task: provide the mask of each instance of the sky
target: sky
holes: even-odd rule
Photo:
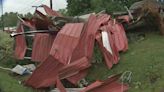
[[[50,5],[49,1],[50,3],[50,0],[3,0],[3,11],[6,12],[16,12],[24,14],[28,12],[29,12],[33,13],[35,9],[36,8],[32,8],[32,6],[38,6],[42,4],[45,4],[49,6]],[[53,8],[54,10],[58,10],[61,9],[66,8],[67,4],[66,0],[53,0]],[[0,4],[1,6],[1,2]]]

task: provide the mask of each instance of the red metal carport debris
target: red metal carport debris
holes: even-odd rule
[[[58,60],[58,62],[59,62],[66,65],[71,63],[71,60],[72,54],[74,50],[78,44],[81,36],[82,30],[83,32],[84,23],[69,23],[65,25],[59,32],[56,38],[53,43],[50,53],[50,55],[54,57],[54,58]]]
[[[67,23],[63,28],[58,34],[54,42],[55,43],[51,50],[57,51],[61,51],[59,52],[51,52],[50,56],[39,66],[33,74],[26,82],[26,84],[31,86],[35,88],[38,88],[47,87],[54,84],[58,75],[61,79],[73,76],[76,79],[74,75],[78,74],[82,74],[79,72],[86,69],[90,66],[88,59],[88,57],[92,55],[88,54],[88,51],[90,51],[90,47],[93,43],[94,42],[94,38],[90,39],[90,35],[92,38],[92,33],[97,32],[95,31],[99,28],[96,26],[96,29],[94,25],[96,25],[96,18],[95,16],[91,16],[89,21],[88,24],[92,23],[93,26],[88,26],[86,26],[88,31],[85,31],[84,34],[86,34],[85,36],[80,34],[82,32],[83,28],[82,29],[83,24],[76,23],[67,25]],[[75,49],[78,45],[77,46],[78,42],[80,45],[79,39],[80,41],[79,36],[87,40],[83,41],[86,42],[82,48],[86,48],[87,49],[81,52],[83,53],[74,54],[73,58],[71,60],[71,57],[73,54],[74,49],[78,51],[79,49]],[[80,55],[81,56],[80,54],[83,54],[82,57],[77,58],[74,57]],[[65,68],[63,67],[68,67],[68,69],[67,68],[63,70],[60,74],[61,69]],[[92,44],[87,44],[88,41],[91,41]],[[65,62],[61,62],[60,60],[62,60],[64,59]],[[62,76],[66,74],[64,72],[67,72],[66,73],[67,76]],[[65,50],[69,52],[66,54]],[[71,66],[72,64],[74,65],[75,63],[75,66]],[[53,54],[58,55],[54,57],[55,56]],[[64,30],[67,29],[67,31]],[[93,27],[94,27],[94,29],[92,28]],[[57,49],[52,49],[55,48]],[[63,58],[61,58],[62,56]],[[68,70],[68,72],[65,71],[67,71]],[[86,39],[87,38],[89,39]],[[66,43],[63,43],[64,42]],[[69,44],[66,44],[67,43]],[[65,47],[62,47],[63,46]],[[93,50],[93,47],[92,48]],[[83,63],[85,64],[82,64]],[[76,66],[78,67],[75,67]]]
[[[76,82],[86,75],[86,73],[82,71],[87,69],[90,65],[89,61],[91,61],[91,59],[95,42],[96,32],[99,32],[98,29],[102,26],[102,28],[100,30],[109,32],[108,33],[109,39],[111,43],[112,51],[114,53],[110,54],[110,53],[107,49],[103,47],[103,45],[100,47],[104,48],[103,52],[104,57],[106,57],[110,59],[111,60],[106,59],[106,62],[111,62],[112,65],[117,63],[119,62],[114,60],[118,60],[117,54],[118,52],[115,47],[114,42],[112,38],[111,33],[108,28],[108,26],[103,26],[104,25],[108,24],[109,18],[109,17],[100,22],[98,22],[98,17],[97,19],[95,15],[91,15],[85,27],[83,23],[75,23],[67,24],[60,30],[55,39],[52,46],[49,57],[39,66],[33,74],[26,82],[26,84],[35,88],[41,88],[48,87],[51,85],[55,85],[57,80],[63,79],[67,79],[71,82],[75,84],[77,84],[74,82]],[[102,43],[100,37],[99,44],[101,45]],[[61,83],[57,84],[56,85],[62,87],[64,85],[58,85]],[[109,65],[110,69],[113,66]],[[82,77],[78,77],[78,75],[81,75]],[[84,67],[82,64],[79,63],[84,63]],[[116,59],[113,57],[117,57]],[[74,80],[71,79],[76,79]],[[65,89],[60,89],[63,90]],[[100,32],[101,35],[101,31]]]
[[[113,76],[107,79],[108,80],[101,81],[97,81],[91,84],[84,89],[85,90],[79,91],[82,92],[126,92],[128,89],[128,85],[124,84],[119,82],[120,75],[116,75],[114,76]]]
[[[40,33],[35,35],[32,49],[32,61],[41,62],[45,60],[48,56],[52,46],[54,40],[56,35],[54,34]]]
[[[69,71],[69,72],[73,72],[73,74],[72,76],[80,71],[82,70],[75,69],[73,68],[76,68],[75,66],[73,67],[71,67],[71,65],[74,64],[79,66],[77,68],[80,68],[81,65],[83,68],[83,64],[81,63],[85,63],[86,59],[88,63],[88,61],[87,58],[82,58],[78,60],[75,62],[71,63],[70,60],[71,60],[72,52],[76,46],[79,42],[79,38],[83,29],[83,23],[74,23],[70,24],[66,24],[63,28],[58,34],[55,40],[54,41],[53,46],[51,50],[52,51],[48,58],[39,66],[41,67],[36,69],[36,70],[26,83],[27,84],[28,84],[35,88],[46,87],[51,86],[49,85],[55,84],[56,79],[54,79],[58,76],[62,78],[64,77],[64,78],[66,77],[62,75],[66,72],[66,70],[72,69],[74,70]],[[70,66],[70,68],[66,69],[64,72],[63,70],[60,74],[61,69],[64,69],[64,67],[68,67]],[[66,78],[70,76],[71,73],[66,73],[67,77]],[[86,62],[87,65],[84,65],[85,69],[89,66],[88,65]],[[61,61],[65,61],[66,62],[61,62]],[[36,80],[40,80],[41,81],[36,81]],[[66,64],[65,66],[63,65]],[[56,74],[55,72],[56,70]],[[79,63],[76,63],[77,62]],[[50,74],[51,73],[53,74]],[[53,80],[55,81],[52,81]]]
[[[52,30],[54,31],[58,31],[56,35],[48,33],[43,33],[35,34],[33,45],[32,54],[32,60],[42,62],[25,83],[27,85],[37,89],[49,87],[53,85],[60,89],[61,92],[66,92],[64,87],[60,80],[65,79],[72,83],[76,85],[77,83],[87,75],[88,69],[91,65],[92,56],[95,44],[99,44],[98,45],[105,60],[107,66],[110,70],[112,68],[113,64],[117,64],[119,61],[119,51],[126,51],[128,48],[128,44],[124,28],[121,24],[115,21],[107,14],[99,14],[95,15],[91,14],[87,22],[73,23],[67,23],[59,30]],[[123,85],[118,82],[118,78],[113,77],[108,80],[104,81],[98,81],[94,83],[89,86],[81,92],[89,92],[87,91],[96,92],[123,92],[129,88],[125,85]],[[36,30],[48,30],[50,26],[57,26],[53,22],[49,20],[49,18],[37,10],[36,9],[35,16],[33,19],[34,25]],[[16,39],[16,53],[20,60],[24,58],[25,52],[27,48],[25,39],[23,34],[15,37],[20,39]],[[43,7],[49,16],[58,16],[60,17],[63,16],[47,7],[48,6],[43,5]],[[22,25],[19,25],[17,31],[20,32],[24,31]],[[121,89],[123,86],[125,89]]]
[[[20,60],[24,59],[24,58],[27,48],[26,40],[24,35],[19,35],[15,37],[15,57],[18,59],[22,59]],[[17,28],[16,32],[21,33],[19,32],[24,32],[24,29],[22,23],[19,23],[19,24]]]
[[[116,21],[114,20],[116,19],[109,21],[109,26],[108,24],[110,31],[111,31],[113,35],[112,34],[115,43],[118,51],[126,51],[128,48],[128,43],[124,28],[123,28],[122,24],[121,24]]]

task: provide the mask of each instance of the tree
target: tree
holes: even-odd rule
[[[125,6],[130,7],[133,3],[137,1],[142,1],[140,0],[67,0],[68,6],[67,5],[68,14],[71,15],[77,15],[93,12],[98,12],[104,10],[106,10],[108,13],[116,11],[125,11],[124,5]]]
[[[91,11],[91,3],[90,2],[92,1],[88,0],[67,0],[68,5],[67,6],[68,14],[70,15],[74,15],[72,16],[77,15],[78,15],[82,14],[87,13],[90,11]]]
[[[58,12],[65,16],[68,16],[67,9],[59,9]]]
[[[4,26],[7,27],[13,27],[17,25],[18,20],[18,16],[21,17],[31,18],[33,15],[30,13],[24,14],[26,15],[20,14],[19,15],[16,11],[16,14],[15,12],[11,12],[7,13],[6,11],[6,13],[1,16],[3,16]],[[2,27],[2,20],[0,23],[0,27]]]
[[[30,13],[25,14],[24,17],[27,18],[32,18],[33,15],[29,12]]]

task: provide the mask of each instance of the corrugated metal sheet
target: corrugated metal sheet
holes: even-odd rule
[[[46,15],[45,15],[39,11],[37,9],[34,14],[34,18],[46,19],[47,18]]]
[[[103,25],[108,24],[109,19],[110,21],[111,16],[107,14],[99,14],[98,18],[97,16],[97,20],[99,24],[99,25]]]
[[[88,20],[87,24],[86,24],[84,29],[86,29],[82,32],[84,33],[82,34],[79,42],[80,42],[77,46],[72,55],[71,62],[73,62],[79,59],[79,58],[86,57],[87,57],[89,61],[89,63],[92,57],[94,44],[95,42],[95,35],[99,27],[97,21],[97,19],[95,15],[91,15]]]
[[[89,63],[87,58],[86,57],[82,57],[84,58],[81,58],[78,60],[74,62],[73,62],[70,64],[63,67],[59,70],[59,75],[60,79],[64,79],[72,76],[77,74],[81,71],[88,68],[89,66],[90,68],[90,63]]]
[[[78,82],[82,79],[86,77],[88,73],[88,69],[83,69],[85,70],[80,71],[75,75],[68,78],[66,79],[73,84],[77,85]]]
[[[55,86],[58,76],[58,74],[59,68],[60,70],[62,66],[63,68],[63,64],[58,63],[56,59],[55,60],[52,56],[48,56],[48,57],[44,62],[43,61],[39,67],[37,67],[37,68],[30,77],[25,83],[25,84],[34,88],[41,88],[48,87],[54,84]]]
[[[80,38],[83,28],[84,24],[82,23],[69,23],[71,24],[67,24],[61,29],[56,38],[54,41],[52,48],[50,52],[50,56],[51,55],[61,63],[65,64],[69,64],[72,56],[72,54],[77,45],[78,45]]]
[[[110,29],[106,26],[102,27],[102,30],[107,32],[109,36],[109,40],[111,43],[111,47],[113,52],[112,56],[103,45],[102,43],[101,34],[98,30],[101,26],[107,22],[109,18],[105,18],[104,20],[99,21],[95,15],[91,15],[85,27],[83,23],[74,23],[66,24],[58,34],[54,41],[51,49],[50,54],[46,60],[36,69],[32,75],[26,82],[26,84],[35,88],[39,88],[48,87],[52,85],[56,85],[62,92],[66,92],[63,86],[60,81],[62,79],[66,79],[72,83],[75,84],[80,80],[86,76],[87,69],[90,67],[90,61],[92,57],[94,45],[95,43],[95,38],[96,38],[99,44],[107,63],[108,67],[112,68],[112,65],[118,63],[118,52],[115,46],[115,44],[112,37]],[[113,87],[120,87],[117,83],[111,84],[113,83],[109,83],[110,84],[106,86],[107,82],[102,82],[101,86],[102,90],[106,88]],[[112,86],[116,84],[118,86]],[[103,92],[108,92],[106,91],[105,91]]]
[[[78,74],[81,71],[89,67],[90,65],[87,58],[85,58],[85,57],[78,60],[77,61],[70,64],[66,66],[63,65],[57,62],[57,60],[56,60],[51,56],[49,56],[34,72],[32,76],[26,81],[26,84],[35,88],[39,88],[48,87],[52,85],[55,85],[56,82],[58,77],[60,78],[58,79],[63,79],[76,75],[74,74]]]
[[[105,60],[106,64],[110,70],[111,67],[112,69],[113,64],[117,64],[119,60],[119,55],[118,51],[114,42],[114,40],[112,36],[112,34],[109,29],[108,26],[102,26],[100,29],[102,30],[99,32],[97,32],[96,39],[100,48],[101,51]],[[102,37],[101,31],[104,31],[108,33],[108,40],[109,40],[112,51],[112,53],[111,53],[103,46]]]
[[[38,30],[48,30],[48,28],[50,25],[54,25],[52,23],[52,21],[50,21],[50,20],[47,16],[40,12],[41,11],[36,10],[34,16],[32,20],[35,22],[35,28]]]
[[[72,82],[77,82],[76,78],[78,81],[86,75],[84,72],[81,76],[83,77],[75,76],[76,74],[79,75],[81,71],[82,71],[88,68],[90,65],[88,61],[89,54],[93,54],[89,52],[93,49],[93,47],[89,48],[90,46],[91,45],[86,42],[92,42],[93,45],[94,41],[94,36],[91,40],[89,36],[94,35],[98,28],[95,23],[96,23],[96,18],[95,16],[91,16],[89,20],[88,24],[86,27],[86,31],[82,32],[83,24],[74,24],[75,28],[71,28],[73,24],[66,25],[58,34],[54,42],[53,47],[51,50],[51,55],[54,53],[56,56],[50,56],[39,66],[33,74],[26,82],[26,84],[35,88],[47,87],[54,84],[58,76],[63,79],[64,78],[70,77],[71,78],[67,80],[69,80]],[[58,61],[58,60],[62,60],[58,57],[60,54],[62,59],[65,58],[66,57],[67,61],[66,59],[64,62],[66,62],[66,65],[62,66],[63,62],[64,61]],[[71,61],[68,65],[67,62],[69,61],[68,57],[72,57],[71,56],[75,58],[70,59]],[[74,50],[75,46],[76,47],[80,45],[80,49],[79,47]],[[83,53],[73,53],[74,52],[79,52],[79,51]],[[83,34],[84,35],[80,35],[81,31]],[[79,44],[79,39],[80,39],[80,43]],[[59,72],[59,74],[55,73],[58,72]],[[58,52],[60,49],[60,53]],[[92,24],[91,25],[91,26],[88,25]],[[64,30],[68,29],[67,30],[67,31]],[[85,41],[82,40],[85,39]],[[84,42],[85,44],[82,43]],[[72,53],[70,53],[71,51]],[[63,56],[64,54],[65,56]],[[72,79],[73,77],[73,81]],[[77,27],[78,26],[80,27]],[[81,40],[80,38],[81,37]],[[56,48],[58,49],[55,49]],[[84,51],[81,51],[82,50]]]
[[[41,62],[45,60],[48,56],[51,49],[53,43],[56,36],[56,34],[52,34],[42,33],[38,33],[40,34],[36,34],[34,38],[33,46],[32,51],[32,61]]]
[[[23,19],[20,19],[23,24],[24,25],[28,27],[32,30],[35,30],[35,23],[31,20],[25,18],[21,18]]]
[[[18,59],[24,59],[25,54],[27,49],[27,44],[26,43],[25,36],[23,35],[19,35],[15,37],[15,57]],[[20,23],[17,28],[16,32],[20,33],[18,32],[24,32],[23,25]]]
[[[93,83],[84,89],[85,90],[79,91],[82,92],[124,92],[128,90],[128,86],[125,84],[120,83],[118,82],[119,80],[119,76],[115,75],[117,76],[114,76],[104,81],[97,81]]]
[[[117,48],[114,40],[113,35],[111,32],[109,27],[107,25],[106,27],[106,31],[108,32],[109,40],[111,43],[112,50],[113,54],[112,55],[114,60],[113,64],[117,64],[120,58],[119,57],[119,52]]]
[[[62,15],[56,11],[52,10],[52,9],[45,5],[42,5],[46,13],[50,16],[57,16],[62,17]]]
[[[104,46],[103,46],[101,38],[102,38],[101,35],[101,33],[97,33],[96,37],[96,41],[97,41],[101,51],[105,60],[106,64],[108,67],[108,68],[112,68],[114,59],[112,55],[108,52]]]
[[[126,51],[128,48],[128,41],[126,36],[125,31],[122,25],[123,24],[116,23],[118,22],[114,23],[113,22],[112,20],[111,20],[108,25],[108,27],[113,34],[113,38],[116,45],[118,51]]]

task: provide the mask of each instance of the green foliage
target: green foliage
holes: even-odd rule
[[[0,32],[0,65],[5,65],[3,66],[7,65],[11,66],[14,60],[12,56],[13,56],[13,39],[10,38],[9,34],[8,34],[4,32]]]
[[[94,48],[94,51],[93,56],[94,62],[98,63],[102,63],[103,61],[103,57],[101,52],[98,46],[98,44],[96,44]]]
[[[23,15],[24,14],[19,14],[16,12],[17,13],[13,12],[6,13],[8,12],[4,13],[6,14],[2,14],[4,15],[0,17],[2,18],[3,16],[3,23],[2,20],[0,22],[0,27],[2,27],[2,22],[6,28],[7,27],[15,27],[17,25],[18,19],[17,15],[21,17],[31,18],[32,16],[32,14],[30,13],[25,14]]]
[[[91,7],[91,5],[90,0],[67,0],[68,5],[67,6],[68,14],[70,15],[74,15],[72,16],[77,15],[78,15],[86,13],[90,11]]]
[[[30,13],[25,14],[23,17],[28,18],[30,19],[30,17],[31,19],[33,15]]]
[[[124,11],[122,10],[126,11],[125,10],[124,6],[130,7],[130,5],[137,1],[142,1],[140,0],[67,0],[68,6],[67,5],[68,13],[69,15],[73,15],[73,16],[87,13],[94,12],[98,12],[104,10],[105,10],[109,13],[116,11]]]
[[[35,92],[31,90],[33,89],[30,89],[26,87],[25,88],[22,84],[18,83],[20,82],[16,80],[10,76],[8,72],[0,70],[0,92]]]
[[[16,26],[18,18],[17,17],[17,13],[11,12],[9,13],[5,13],[3,16],[4,26],[7,27],[11,27]]]

